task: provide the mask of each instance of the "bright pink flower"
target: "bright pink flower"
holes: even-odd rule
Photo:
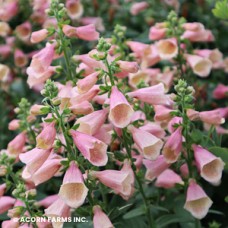
[[[81,172],[78,167],[74,161],[72,161],[64,176],[63,182],[60,188],[59,192],[59,196],[67,205],[71,207],[76,208],[80,207],[84,202],[88,192],[88,190],[84,183],[84,180]]]
[[[209,59],[201,57],[200,56],[187,54],[186,57],[186,59],[188,63],[192,69],[195,74],[201,77],[206,77],[210,74],[212,66],[212,62]]]
[[[28,21],[26,21],[20,25],[17,26],[15,30],[16,32],[17,37],[22,40],[22,41],[27,42],[29,41],[32,30],[32,26],[30,22]]]
[[[187,190],[187,194],[186,201],[184,207],[184,208],[192,214],[192,216],[198,219],[201,219],[205,217],[208,212],[209,208],[211,207],[212,203],[211,199],[207,196],[203,189],[194,181],[196,180],[191,179]]]
[[[0,198],[0,214],[2,214],[9,210],[11,208],[12,208],[15,202],[15,199],[11,197],[7,196],[3,196],[1,197]]]
[[[16,49],[14,53],[14,61],[16,66],[19,67],[24,67],[28,62],[28,58],[25,53],[24,54],[21,50],[17,49]]]
[[[73,138],[75,144],[84,157],[89,160],[90,163],[96,166],[105,166],[108,160],[107,151],[107,145],[101,141],[92,136],[82,133],[78,131],[71,130],[70,132]]]
[[[182,127],[178,127],[169,137],[165,144],[162,152],[165,158],[168,163],[172,163],[176,162],[180,155],[182,148]]]
[[[130,12],[132,15],[137,15],[141,12],[148,8],[149,6],[148,2],[144,1],[140,2],[137,2],[133,3],[131,7]]]
[[[81,24],[84,25],[94,24],[96,29],[99,31],[101,31],[101,32],[105,30],[104,24],[103,23],[103,19],[100,17],[84,17],[80,19]]]
[[[68,16],[73,20],[78,19],[82,16],[83,12],[84,11],[83,6],[80,1],[81,0],[67,0],[66,3],[66,7]]]
[[[45,208],[47,208],[52,204],[59,198],[58,194],[54,194],[56,195],[52,195],[48,196],[41,200],[36,203],[36,205],[41,206]]]
[[[194,155],[194,159],[195,157],[196,164],[200,172],[200,175],[207,181],[214,184],[219,183],[222,175],[222,172],[224,168],[224,163],[221,159],[221,158],[215,156],[211,153],[205,149],[198,145],[193,145]]]
[[[120,68],[120,70],[121,70],[128,73],[136,73],[139,69],[139,67],[137,63],[135,62],[123,61],[119,60],[118,62],[117,60],[117,63]]]
[[[159,156],[161,148],[162,148],[163,144],[163,142],[158,138],[148,132],[138,129],[132,126],[130,128],[131,134],[132,132],[133,139],[136,144],[139,148],[144,157],[151,160],[154,160]]]
[[[161,40],[157,42],[156,47],[157,45],[158,55],[159,55],[161,59],[172,59],[176,57],[178,53],[178,51],[177,40],[174,38],[168,38],[170,39]]]
[[[5,21],[10,21],[12,17],[14,17],[18,12],[18,2],[16,1],[3,1],[5,2],[1,2],[0,15],[0,20]]]
[[[164,129],[157,123],[151,122],[147,121],[149,122],[145,122],[147,123],[139,128],[140,129],[144,131],[146,131],[159,138],[164,138],[166,134]]]
[[[82,79],[78,80],[77,85],[79,93],[82,94],[88,92],[96,83],[98,79],[99,73],[100,72],[95,72],[91,74]]]
[[[213,97],[216,99],[222,99],[228,97],[228,86],[226,86],[222,84],[218,84],[214,91],[213,92]]]
[[[20,125],[20,120],[16,119],[15,119],[11,121],[8,126],[8,129],[12,131],[19,129]]]
[[[199,117],[201,121],[209,124],[216,125],[222,124],[226,121],[225,120],[221,115],[220,111],[218,110],[211,110],[213,111],[209,111],[199,112]]]
[[[159,40],[164,38],[165,37],[167,28],[165,27],[165,23],[156,23],[155,25],[150,28],[149,35],[149,39],[152,40]]]
[[[180,168],[181,175],[185,178],[187,178],[189,175],[189,171],[187,163],[184,163]]]
[[[45,125],[43,129],[40,134],[36,137],[36,147],[42,149],[50,149],[54,146],[53,145],[56,135],[55,122],[52,122],[52,123]]]
[[[165,91],[164,86],[161,82],[157,85],[145,88],[139,89],[135,91],[126,94],[130,97],[133,97],[138,99],[144,102],[154,105],[170,105],[172,102],[169,96],[170,95],[165,95]]]
[[[148,180],[152,181],[164,171],[171,165],[167,163],[163,155],[159,155],[157,159],[152,161],[151,160],[143,159],[143,163],[147,170],[146,171],[145,178]]]
[[[70,215],[70,208],[63,200],[59,198],[60,199],[58,199],[46,209],[45,210],[45,215],[52,218],[61,217],[63,219],[67,219]],[[63,227],[63,222],[56,219],[52,222],[52,224],[54,228],[58,228]]]
[[[25,163],[27,168],[28,172],[32,175],[36,172],[47,159],[49,156],[51,152],[51,150],[46,150],[35,148],[25,153],[19,155],[20,160],[24,163]]]
[[[69,107],[69,108],[72,112],[73,114],[78,115],[83,115],[81,114],[86,115],[92,113],[94,111],[93,107],[91,103],[87,101],[84,101],[78,104],[74,104]]]
[[[38,43],[46,39],[48,35],[48,30],[46,29],[42,29],[34,32],[32,32],[31,37],[30,39],[31,43]]]
[[[8,227],[13,228],[18,228],[20,226],[19,222],[15,221],[13,220],[15,219],[10,219],[12,220],[6,220],[2,222],[2,228],[10,228]]]
[[[94,228],[114,228],[114,227],[111,222],[107,215],[101,210],[100,206],[97,205],[93,207],[93,211],[94,215],[93,220],[93,224]]]
[[[122,128],[126,127],[130,122],[134,111],[123,94],[120,92],[116,86],[113,86],[110,98],[110,107],[109,118],[113,124],[113,125],[117,127]]]
[[[165,188],[167,189],[175,187],[176,184],[180,184],[183,185],[184,183],[180,176],[174,172],[174,171],[170,169],[166,169],[165,171],[160,174],[157,178],[156,183],[155,181],[155,186]]]
[[[155,116],[154,117],[155,121],[169,121],[172,117],[171,113],[173,112],[171,111],[175,111],[162,105],[154,105]]]
[[[182,117],[175,117],[171,119],[168,124],[168,130],[171,134],[172,133],[177,129],[174,127],[174,125],[179,124],[181,124],[183,121]]]
[[[137,112],[136,110],[132,116],[131,121],[132,124],[134,121],[142,120],[145,121],[146,120],[146,116],[145,113],[139,110]]]
[[[104,123],[106,119],[107,115],[107,110],[103,109],[104,110],[99,110],[87,115],[77,119],[77,120],[75,124],[80,124],[78,128],[77,127],[77,131],[81,132],[86,134],[93,135],[99,130]]]
[[[13,157],[17,157],[21,152],[22,154],[26,141],[26,137],[25,133],[21,132],[23,133],[21,133],[15,137],[12,141],[9,142],[7,149],[9,153],[9,155]]]

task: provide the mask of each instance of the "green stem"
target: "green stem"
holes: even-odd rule
[[[116,85],[115,84],[112,73],[110,66],[108,62],[107,57],[106,57],[104,61],[105,64],[108,69],[108,73],[110,80],[112,86]]]
[[[150,206],[145,193],[142,185],[140,177],[137,175],[136,171],[136,167],[134,163],[133,159],[131,155],[131,146],[127,144],[126,129],[124,129],[122,130],[123,134],[123,142],[124,146],[126,149],[128,156],[131,161],[132,169],[137,182],[139,188],[139,192],[141,193],[144,203],[148,220],[148,222],[149,228],[155,228],[156,226],[154,222],[153,224],[152,217],[150,211]]]

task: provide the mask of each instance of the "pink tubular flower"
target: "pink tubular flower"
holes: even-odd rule
[[[78,131],[71,130],[70,132],[73,138],[73,140],[75,144],[84,157],[89,160],[90,163],[96,166],[103,166],[107,164],[108,158],[106,151],[107,151],[107,145],[101,141],[89,135],[82,133]]]
[[[219,84],[215,89],[213,92],[213,97],[216,99],[222,99],[228,97],[228,86],[222,85],[224,84]]]
[[[47,208],[52,204],[59,198],[58,194],[54,194],[56,195],[52,195],[48,196],[41,200],[36,203],[37,206],[41,206],[45,208]]]
[[[0,214],[2,214],[9,210],[11,208],[12,208],[15,202],[15,199],[11,197],[7,196],[3,196],[1,197],[0,198]]]
[[[83,94],[84,93],[88,92],[96,83],[98,79],[99,73],[100,72],[95,72],[91,74],[82,79],[78,80],[77,85],[79,93]]]
[[[0,187],[0,196],[1,198],[4,194],[6,189],[6,184],[4,183],[5,184],[1,184]]]
[[[9,155],[13,157],[17,157],[23,150],[26,142],[26,137],[25,133],[21,132],[23,133],[21,133],[14,138],[11,142],[9,142],[7,149],[9,153]]]
[[[20,121],[17,119],[15,119],[11,121],[8,126],[8,129],[12,131],[19,129],[20,125]]]
[[[168,163],[172,163],[176,162],[178,158],[180,155],[182,148],[182,127],[178,127],[169,137],[165,144],[162,152],[165,158]]]
[[[196,164],[199,170],[201,176],[207,181],[213,184],[219,183],[221,178],[223,169],[224,169],[224,165],[225,165],[221,158],[215,156],[205,149],[198,145],[193,145],[194,155],[195,161],[196,159]]]
[[[187,194],[186,201],[184,207],[184,208],[192,214],[192,216],[198,219],[201,219],[205,217],[207,213],[213,202],[211,200],[206,194],[202,188],[194,181],[196,180],[191,179],[187,190]]]
[[[123,61],[119,60],[118,62],[117,60],[117,63],[121,70],[128,73],[136,73],[139,69],[139,67],[137,63],[135,62]]]
[[[140,2],[137,2],[132,4],[130,11],[131,14],[135,16],[136,15],[137,15],[141,12],[148,8],[149,6],[148,2],[144,1]]]
[[[18,38],[25,42],[28,42],[31,34],[32,28],[32,26],[30,22],[28,21],[27,21],[22,24],[16,27],[16,34]]]
[[[52,122],[52,123],[45,125],[43,129],[40,134],[36,137],[36,143],[37,141],[36,147],[42,149],[51,149],[53,145],[56,135],[55,122]]]
[[[179,184],[183,185],[184,183],[180,176],[174,172],[174,171],[170,169],[166,169],[165,171],[160,174],[157,178],[156,183],[155,181],[155,186],[165,188],[167,189],[172,188],[177,184]]]
[[[165,23],[156,23],[155,25],[150,28],[149,35],[149,39],[152,40],[159,40],[164,38],[165,37],[167,28],[165,27]]]
[[[18,2],[16,1],[3,1],[5,2],[1,2],[0,15],[0,20],[5,21],[10,21],[12,17],[14,17],[18,12]]]
[[[69,108],[72,112],[73,114],[78,115],[82,115],[82,114],[86,115],[92,113],[94,111],[93,107],[91,103],[87,101],[84,101],[78,104],[74,104],[69,107]]]
[[[15,221],[13,220],[15,219],[10,219],[12,220],[6,220],[2,222],[2,228],[10,228],[8,227],[13,228],[18,228],[20,226],[19,222]]]
[[[117,170],[111,170],[97,171],[93,171],[92,170],[91,175],[96,178],[102,183],[106,186],[112,189],[113,189],[116,194],[120,194],[124,199],[128,199],[132,194],[132,186],[134,182],[134,177],[132,176],[132,172],[134,172],[130,169],[123,169],[119,171]]]
[[[73,20],[78,19],[82,16],[83,12],[84,11],[83,6],[80,1],[81,0],[67,0],[66,3],[66,7],[68,16]]]
[[[88,192],[88,190],[84,183],[84,180],[81,172],[78,167],[74,161],[73,160],[70,164],[70,165],[65,174],[62,185],[61,186],[59,192],[59,196],[67,205],[71,207],[76,208],[80,207],[84,202]]]
[[[152,161],[151,160],[143,159],[143,163],[147,170],[146,171],[145,178],[148,180],[152,181],[164,171],[171,165],[167,163],[163,155],[159,155],[157,159]]]
[[[0,22],[0,37],[5,37],[10,33],[11,29],[8,23],[4,22]]]
[[[139,128],[140,129],[142,129],[140,130],[146,131],[159,138],[164,138],[166,133],[165,134],[165,130],[157,123],[151,122],[147,121],[149,122],[145,122],[147,123]]]
[[[126,94],[130,97],[133,97],[138,99],[144,102],[154,105],[170,105],[172,102],[169,96],[170,95],[165,95],[165,89],[163,84],[161,83],[157,84],[157,85],[145,88],[139,89],[135,91]]]
[[[171,113],[173,111],[175,111],[171,109],[161,105],[154,105],[155,116],[154,117],[155,121],[168,121],[172,118]]]
[[[104,123],[106,119],[107,114],[107,110],[103,109],[105,110],[99,110],[87,115],[77,119],[76,123],[74,124],[80,124],[77,130],[78,131],[86,134],[93,135],[99,130]]]
[[[47,159],[49,156],[51,152],[50,150],[46,150],[35,148],[25,153],[19,155],[20,160],[24,163],[25,163],[27,168],[28,172],[32,175],[36,172]]]
[[[59,198],[60,199],[58,199],[46,209],[45,210],[45,215],[52,218],[60,217],[64,219],[68,219],[66,218],[70,216],[70,208],[63,200]],[[53,227],[54,228],[58,228],[63,227],[63,222],[55,219],[52,223]]]
[[[201,57],[200,56],[187,54],[186,57],[186,59],[188,63],[192,69],[194,73],[200,77],[206,78],[204,77],[206,77],[210,74],[212,66],[212,62],[209,59]]]
[[[84,17],[80,19],[81,24],[83,25],[94,24],[96,29],[99,31],[101,31],[101,32],[105,30],[105,29],[102,18],[100,17]]]
[[[42,29],[34,32],[32,32],[31,37],[30,39],[31,43],[38,43],[46,39],[48,35],[48,30],[46,29]]]
[[[173,126],[176,124],[181,124],[183,121],[182,117],[175,117],[171,119],[168,124],[168,130],[171,134],[172,133],[177,129]]]
[[[94,212],[93,222],[94,228],[114,228],[114,227],[111,222],[107,215],[101,210],[100,206],[97,205],[93,207],[93,214]]]
[[[130,122],[134,111],[123,94],[118,90],[116,86],[113,86],[110,98],[110,107],[109,118],[113,124],[113,125],[117,127],[122,128],[126,127]]]
[[[28,59],[25,53],[24,54],[21,50],[17,49],[16,49],[14,53],[14,61],[16,66],[19,67],[23,67],[28,63]]]
[[[213,111],[209,111],[199,112],[199,117],[202,122],[214,125],[219,125],[224,123],[225,121],[225,120],[222,116],[219,110],[211,110]]]
[[[176,57],[178,53],[178,51],[177,40],[175,38],[171,38],[169,39],[161,40],[156,44],[158,52],[158,56],[159,55],[161,59],[171,59]]]
[[[151,134],[147,132],[136,128],[132,126],[130,128],[131,134],[132,132],[133,139],[136,144],[140,149],[140,150],[145,158],[152,160],[154,160],[159,156],[161,148],[162,148],[163,144],[163,142],[158,138]]]
[[[90,41],[98,40],[99,38],[99,34],[95,29],[94,23],[89,25],[77,27],[73,27],[68,25],[64,25],[63,27],[63,31],[66,36],[71,37],[77,37],[83,40]]]

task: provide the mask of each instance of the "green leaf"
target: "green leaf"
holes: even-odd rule
[[[221,19],[227,20],[228,18],[228,2],[227,0],[224,0],[216,2],[215,8],[212,11],[215,16]]]
[[[130,211],[123,216],[124,219],[129,219],[134,218],[138,216],[140,216],[144,214],[145,214],[145,212],[144,207],[138,207],[140,208],[136,208]]]
[[[228,148],[214,147],[210,147],[208,150],[216,156],[221,158],[225,164],[225,170],[228,170]]]

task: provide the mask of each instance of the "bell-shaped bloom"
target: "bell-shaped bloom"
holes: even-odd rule
[[[180,155],[182,148],[182,128],[180,127],[178,127],[169,137],[165,144],[162,152],[165,158],[168,163],[172,163],[176,162]]]
[[[131,134],[132,132],[133,139],[136,144],[139,148],[144,157],[151,160],[154,160],[159,156],[161,148],[162,148],[163,144],[163,143],[160,139],[153,135],[148,132],[136,128],[131,126],[130,128]]]
[[[198,219],[202,219],[203,218],[207,215],[208,211],[211,206],[213,202],[211,200],[206,194],[202,188],[193,180],[191,179],[187,190],[187,194],[186,201],[184,207],[184,208],[192,214],[192,216]]]
[[[26,136],[24,132],[21,133],[15,137],[12,141],[9,142],[7,149],[9,153],[9,155],[13,157],[17,157],[23,150],[26,142]]]
[[[172,117],[171,113],[173,112],[171,111],[175,111],[162,105],[154,105],[155,116],[154,117],[155,121],[169,121]]]
[[[124,169],[126,170],[119,170],[121,171],[115,170],[111,170],[97,171],[93,171],[92,170],[91,175],[96,178],[102,183],[106,186],[112,189],[116,194],[120,194],[125,199],[132,195],[132,186],[134,181],[134,177],[132,175],[132,170],[128,169]]]
[[[15,30],[17,37],[21,40],[25,42],[28,42],[29,41],[32,30],[32,26],[30,22],[29,21],[25,21],[25,22],[17,26]]]
[[[105,166],[108,160],[107,151],[107,145],[101,141],[92,136],[82,133],[78,131],[71,130],[70,132],[73,138],[74,143],[85,158],[92,164],[96,166]]]
[[[81,206],[84,202],[88,192],[88,190],[84,183],[84,180],[81,172],[78,167],[74,161],[72,161],[64,176],[63,182],[60,188],[59,193],[59,197],[69,206],[73,208],[77,208]]]
[[[17,49],[16,49],[14,53],[14,62],[17,67],[24,67],[28,62],[28,58],[25,53],[24,54],[21,50]]]
[[[83,5],[81,4],[80,0],[67,0],[66,3],[66,7],[68,16],[73,20],[78,19],[81,17],[84,11]]]
[[[6,81],[7,80],[10,73],[10,69],[7,65],[1,64],[0,65],[0,81]]]
[[[166,162],[166,161],[163,155],[159,155],[157,159],[152,161],[151,160],[143,159],[143,163],[146,168],[146,172],[145,177],[146,179],[152,181],[157,177],[170,166],[170,164]]]
[[[126,94],[128,95],[128,96],[136,98],[142,101],[143,102],[153,105],[170,105],[172,102],[169,96],[167,95],[165,95],[165,89],[163,84],[161,83],[159,83],[159,84],[145,88],[139,89],[135,91]]]
[[[167,30],[165,23],[156,23],[155,25],[150,28],[149,35],[149,39],[152,40],[159,40],[164,38],[166,34],[166,30]]]
[[[47,208],[51,205],[59,198],[58,194],[54,194],[56,195],[50,195],[41,200],[37,202],[36,203],[37,206],[41,206],[45,208]]]
[[[200,120],[199,113],[199,112],[192,109],[188,109],[187,111],[187,115],[190,120],[193,121]]]
[[[7,196],[3,196],[1,197],[0,198],[0,214],[2,214],[9,210],[11,208],[12,208],[15,202],[15,199],[11,197]]]
[[[110,99],[110,107],[109,118],[113,124],[115,126],[119,128],[123,128],[127,126],[130,122],[134,111],[123,94],[119,91],[117,87],[113,86],[112,89]]]
[[[64,34],[68,37],[78,37],[80,39],[88,41],[98,40],[99,38],[99,34],[96,30],[94,25],[92,24],[89,25],[77,27],[74,27],[69,25],[65,25],[63,26],[63,30]]]
[[[51,154],[48,159],[44,162],[38,170],[30,177],[33,182],[34,182],[36,186],[48,180],[54,176],[61,167],[61,163],[62,159],[58,156],[54,157],[51,157]]]
[[[11,46],[6,44],[2,44],[1,46],[0,44],[0,55],[2,59],[4,59],[8,58],[12,50],[11,51]]]
[[[36,54],[32,57],[32,60],[30,66],[27,70],[28,75],[30,73],[29,68],[33,68],[32,69],[36,74],[33,75],[38,78],[43,74],[43,73],[47,71],[51,64],[54,57],[55,51],[54,52],[55,44],[48,44]]]
[[[46,39],[48,35],[48,30],[46,29],[42,29],[34,32],[32,32],[31,37],[30,39],[31,43],[38,43]]]
[[[6,184],[4,183],[5,184],[1,184],[0,187],[0,196],[1,198],[4,194],[6,189]]]
[[[50,110],[51,109],[47,106],[35,104],[33,105],[32,105],[30,109],[30,113],[35,116],[37,115],[41,115],[48,114]]]
[[[174,172],[174,171],[170,169],[166,169],[165,171],[160,174],[157,178],[156,183],[155,181],[155,186],[165,188],[167,189],[175,187],[176,184],[180,184],[183,185],[184,183],[180,176]]]
[[[95,110],[94,109],[91,103],[87,101],[83,101],[83,102],[76,104],[71,105],[69,108],[73,114],[78,115],[86,115],[91,113]]]
[[[219,183],[222,176],[222,172],[224,168],[224,164],[225,165],[221,158],[215,156],[211,153],[205,149],[198,145],[193,145],[192,147],[194,151],[194,156],[198,170],[199,170],[201,176],[207,181],[213,184]]]
[[[52,123],[45,125],[43,129],[40,134],[36,137],[36,147],[42,149],[50,149],[54,146],[53,145],[56,135],[55,122],[52,122]]]
[[[136,121],[141,120],[145,121],[146,120],[146,116],[145,113],[139,110],[137,111],[135,111],[131,119],[131,123],[135,122]]]
[[[80,19],[81,24],[83,25],[94,24],[96,29],[99,31],[101,31],[101,32],[105,30],[104,24],[103,23],[103,19],[100,17],[84,17]]]
[[[144,1],[140,2],[137,2],[133,3],[131,7],[130,12],[132,15],[137,15],[141,12],[148,8],[149,6],[148,2]]]
[[[8,129],[12,131],[18,130],[20,126],[20,120],[16,119],[15,119],[11,121],[10,121],[8,125]]]
[[[5,21],[10,21],[18,12],[19,7],[18,6],[18,2],[16,1],[3,1],[5,2],[1,2],[0,15],[0,20]]]
[[[189,171],[187,163],[183,163],[185,164],[181,165],[180,169],[181,175],[182,176],[185,178],[187,178],[189,175]]]
[[[200,77],[206,77],[210,74],[212,67],[212,63],[209,59],[201,57],[196,55],[192,55],[188,54],[187,56],[186,54],[186,59],[188,63],[192,69],[194,73]]]
[[[223,84],[218,84],[216,88],[214,89],[213,93],[213,97],[216,99],[222,99],[228,97],[228,86],[226,86]]]
[[[26,164],[27,169],[30,174],[33,175],[41,166],[47,159],[49,156],[51,152],[51,150],[47,150],[35,148],[25,153],[20,154],[19,157],[22,162]]]
[[[88,92],[96,83],[98,79],[99,73],[100,72],[95,72],[91,74],[82,79],[78,80],[77,84],[78,90],[79,93],[82,94]]]
[[[94,217],[93,218],[93,224],[94,228],[114,228],[114,227],[111,222],[107,215],[101,210],[100,206],[96,205],[93,208]]]
[[[77,131],[81,132],[86,134],[93,135],[99,130],[104,123],[106,119],[107,114],[107,110],[103,109],[104,110],[99,110],[87,115],[77,119],[76,123],[74,124],[80,124],[78,128],[77,127]]]
[[[128,73],[136,73],[139,69],[139,67],[137,63],[135,62],[123,61],[119,60],[118,62],[117,60],[117,63],[120,68],[120,70]]]
[[[219,110],[213,110],[211,111],[207,111],[199,112],[199,117],[202,122],[214,125],[219,125],[224,123],[225,121],[225,120],[222,116]]]
[[[167,39],[158,41],[156,45],[157,45],[158,54],[162,60],[163,59],[166,60],[174,58],[177,56],[178,52],[177,40],[174,38],[169,38],[171,39]]]
[[[162,139],[163,138],[164,138],[166,134],[164,129],[160,126],[160,124],[153,122],[148,122],[150,121],[146,122],[147,123],[139,128],[140,129],[144,131],[146,131],[157,137]]]
[[[146,70],[140,70],[136,73],[132,73],[128,74],[129,82],[128,80],[129,85],[135,89],[137,89],[137,86],[142,82],[146,83],[147,84],[149,83],[150,79],[150,77],[148,73],[146,72],[144,71]]]
[[[70,208],[63,200],[59,198],[51,205],[46,209],[45,210],[45,215],[49,217],[54,218],[52,224],[53,228],[59,228],[63,227],[63,222],[56,219],[57,218],[67,219],[70,215]]]
[[[8,23],[6,22],[2,22],[1,20],[0,25],[0,37],[5,37],[10,33],[11,29]]]
[[[171,133],[173,133],[176,129],[175,125],[177,124],[179,124],[177,125],[182,124],[183,120],[183,118],[181,117],[175,117],[171,119],[168,124],[168,131]]]

